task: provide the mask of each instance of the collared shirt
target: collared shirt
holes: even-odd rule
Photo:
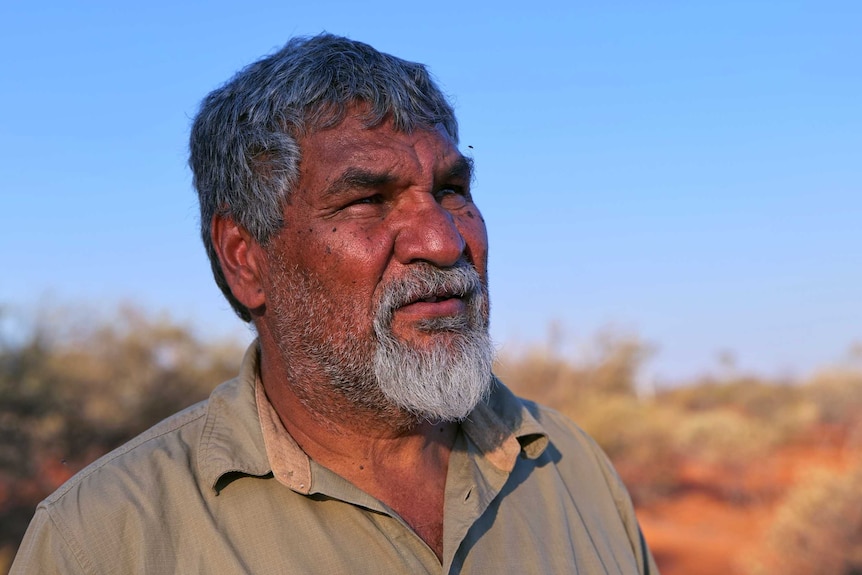
[[[603,453],[587,435],[560,414],[515,397],[497,380],[489,401],[479,405],[461,426],[450,456],[445,495],[443,562],[392,509],[308,457],[290,437],[263,392],[259,377],[257,345],[250,347],[239,377],[216,388],[209,400],[186,409],[85,468],[40,504],[9,573],[160,574],[164,573],[251,574],[306,574],[575,573],[584,575],[658,573],[641,535],[628,495]]]

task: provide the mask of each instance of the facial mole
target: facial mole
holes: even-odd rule
[[[467,215],[470,219],[474,219],[474,215],[472,211],[469,210],[465,213],[467,213]]]
[[[333,227],[331,231],[333,232],[333,233],[337,231],[337,227]]]

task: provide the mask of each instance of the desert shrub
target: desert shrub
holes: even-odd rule
[[[802,401],[802,393],[797,385],[747,376],[723,380],[708,378],[683,387],[662,391],[662,400],[672,403],[688,411],[710,411],[718,409],[728,409],[737,411],[747,416],[767,420],[773,419],[778,411],[785,409],[788,405]]]
[[[767,453],[777,442],[779,438],[774,428],[758,420],[728,409],[716,409],[711,411],[688,414],[678,419],[675,429],[673,440],[678,450],[688,459],[732,468],[744,466]]]
[[[728,463],[741,463],[755,456],[765,454],[768,449],[788,444],[807,435],[819,419],[818,410],[806,393],[807,385],[782,381],[773,381],[749,376],[727,380],[705,379],[687,386],[662,391],[656,401],[675,406],[689,414],[689,424],[681,427],[679,441],[682,448],[691,454],[689,447],[697,445],[701,442],[686,436],[698,436],[707,442],[703,445],[707,451],[701,459],[716,461],[724,457]]]
[[[613,331],[604,331],[597,335],[584,361],[583,375],[586,388],[598,394],[636,396],[639,392],[637,385],[638,374],[644,364],[654,353],[654,347],[631,335],[619,334]]]
[[[5,433],[0,441],[0,471],[14,472],[26,466],[30,453],[52,452],[71,461],[91,448],[104,449],[127,439],[180,408],[206,397],[214,385],[236,374],[241,351],[235,342],[205,342],[189,328],[178,324],[165,316],[153,318],[134,308],[122,308],[112,317],[98,320],[91,325],[59,325],[42,321],[32,327],[31,333],[18,344],[4,346],[0,352],[0,425]],[[15,434],[20,442],[8,441]]]
[[[558,343],[551,342],[501,354],[495,366],[495,372],[508,385],[521,395],[563,411],[579,402],[582,397],[589,395],[622,395],[635,397],[638,393],[637,382],[638,371],[653,352],[652,346],[632,336],[619,335],[611,331],[599,333],[587,348],[579,352],[563,353]]]
[[[836,368],[822,371],[815,375],[809,385],[805,386],[804,394],[817,408],[821,423],[844,426],[853,426],[858,423],[862,412],[862,371]]]
[[[498,377],[517,393],[535,401],[562,410],[584,393],[584,380],[581,372],[570,363],[560,357],[541,348],[532,348],[517,354],[511,353],[497,358],[494,370]]]
[[[784,575],[857,575],[862,572],[862,463],[844,473],[837,474],[826,470],[816,470],[791,490],[777,512],[768,533],[765,548],[761,554],[750,561],[749,572],[753,575],[780,573]]]

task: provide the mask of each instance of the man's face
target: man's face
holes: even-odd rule
[[[299,140],[302,156],[299,180],[285,209],[283,230],[266,246],[271,270],[265,281],[268,317],[296,389],[315,368],[325,374],[326,386],[297,390],[308,406],[319,410],[327,393],[336,392],[362,408],[379,412],[404,411],[429,419],[463,418],[487,390],[490,375],[491,347],[487,333],[487,236],[483,220],[470,195],[470,165],[443,130],[418,130],[408,134],[395,131],[389,123],[368,129],[352,114],[335,128],[313,133]]]

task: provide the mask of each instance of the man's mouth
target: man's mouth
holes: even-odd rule
[[[483,295],[483,285],[477,271],[467,262],[463,260],[452,268],[436,268],[428,264],[418,264],[402,277],[386,285],[379,304],[377,317],[386,325],[393,320],[421,325],[434,320],[447,318],[456,319],[464,319],[470,314],[476,298]]]
[[[398,307],[396,311],[399,315],[416,316],[417,319],[460,315],[466,312],[466,302],[461,294],[440,294],[417,298],[413,299]]]
[[[450,299],[458,298],[459,299],[463,296],[459,295],[456,295],[438,295],[430,296],[417,300],[411,303],[416,303],[420,302],[427,303],[435,303]]]

